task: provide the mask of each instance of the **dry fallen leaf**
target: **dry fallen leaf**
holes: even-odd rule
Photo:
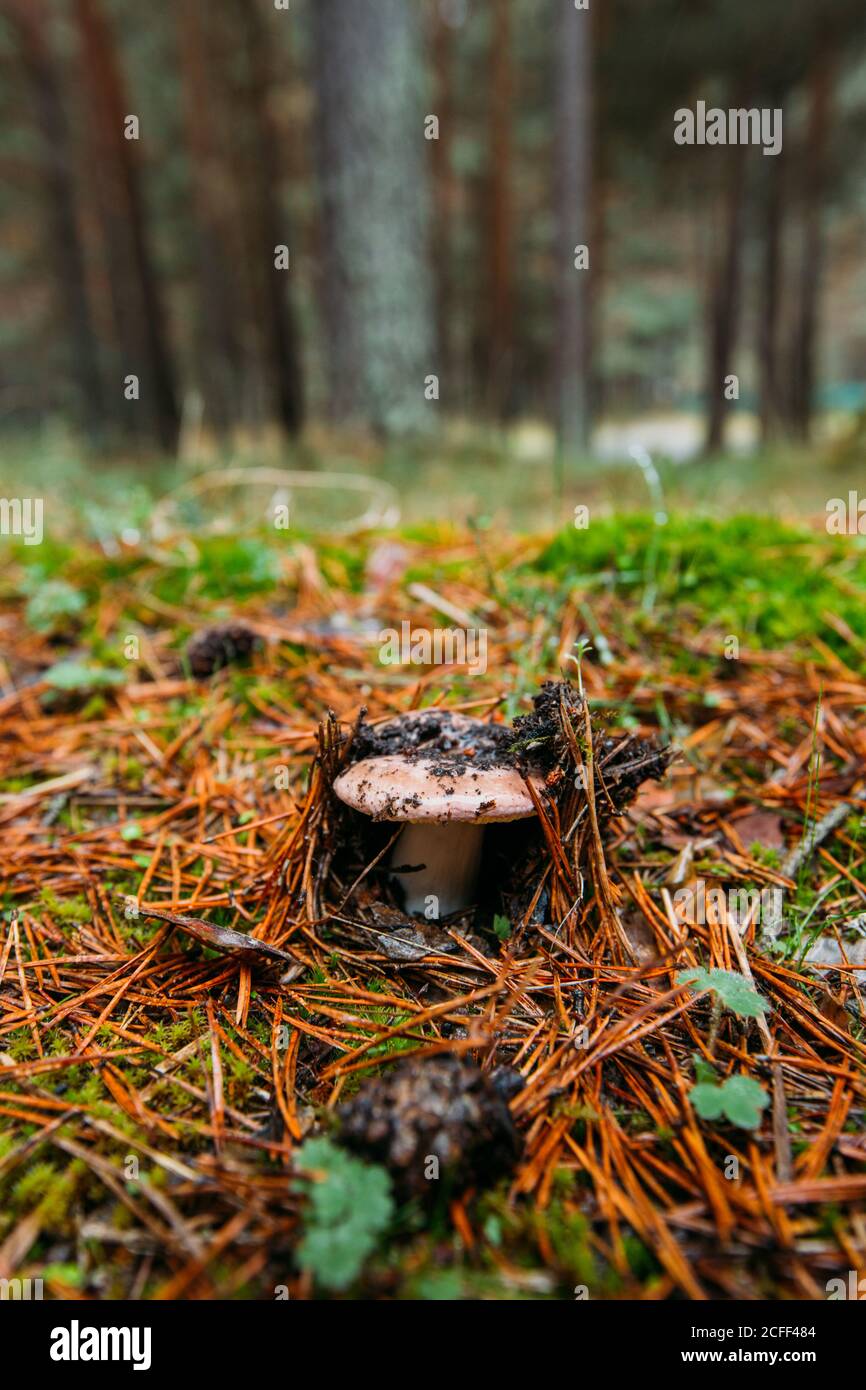
[[[294,964],[297,959],[293,955],[268,943],[243,933],[200,919],[182,916],[162,909],[140,907],[137,914],[143,917],[151,917],[168,923],[214,949],[244,956],[261,956]],[[121,903],[126,903],[126,898],[120,898]]]
[[[757,810],[732,821],[732,825],[747,849],[755,842],[766,848],[783,849],[785,844],[782,819],[777,813],[761,810]]]

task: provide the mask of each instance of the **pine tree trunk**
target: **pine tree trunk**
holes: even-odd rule
[[[171,452],[177,441],[179,419],[173,370],[168,349],[156,279],[147,238],[135,151],[136,141],[125,138],[124,121],[130,113],[116,50],[98,0],[75,0],[75,13],[97,157],[96,176],[115,307],[123,352],[123,374],[139,377],[141,400],[129,403],[136,429],[157,439],[163,448]],[[122,391],[122,382],[117,383],[118,394]],[[140,430],[145,420],[149,429]]]
[[[225,225],[225,212],[217,191],[222,181],[220,153],[215,145],[212,115],[217,100],[209,64],[209,34],[206,0],[178,0],[177,12],[184,113],[197,235],[196,261],[199,301],[197,341],[206,418],[220,434],[237,421],[242,370],[234,276]]]
[[[802,203],[803,224],[797,308],[790,373],[791,383],[790,421],[793,434],[803,440],[809,438],[815,395],[815,369],[819,295],[823,265],[823,209],[826,187],[826,163],[833,90],[833,69],[830,52],[825,48],[817,57],[810,76],[810,105],[803,172]]]
[[[512,261],[513,247],[511,186],[513,91],[511,56],[510,0],[492,0],[488,124],[488,168],[484,211],[483,246],[487,275],[485,329],[483,352],[486,397],[489,409],[500,418],[508,415],[512,405],[512,378],[514,351],[514,298]]]
[[[88,295],[84,251],[78,223],[73,163],[64,104],[56,64],[48,43],[48,17],[42,0],[8,0],[6,14],[18,33],[24,66],[32,87],[36,116],[43,142],[52,261],[56,267],[57,296],[66,325],[71,373],[75,381],[81,419],[91,437],[97,440],[104,427],[104,407],[98,348]]]
[[[783,155],[781,151],[770,160],[772,167],[767,171],[764,194],[763,219],[762,275],[758,350],[760,363],[760,422],[762,443],[769,444],[777,437],[784,412],[780,378],[779,347],[781,291],[783,277],[782,248],[782,233],[784,222],[784,174]]]
[[[556,137],[555,144],[556,231],[555,249],[558,316],[554,354],[555,406],[560,449],[566,454],[586,447],[590,426],[590,280],[593,253],[591,229],[592,51],[591,13],[563,3],[560,7],[555,36]],[[580,269],[575,266],[575,247],[588,247],[590,268]]]
[[[452,163],[454,123],[454,31],[452,25],[443,18],[437,5],[433,10],[431,40],[433,60],[434,96],[432,112],[439,120],[438,138],[431,142],[433,198],[434,287],[436,338],[444,375],[457,391],[453,373],[455,361],[453,316],[452,243],[456,194]],[[457,401],[452,394],[453,403],[462,407],[463,401]]]
[[[323,295],[329,350],[332,417],[343,420],[353,419],[380,431],[394,434],[432,428],[437,424],[439,405],[425,398],[425,380],[441,371],[434,346],[432,282],[427,249],[429,148],[424,138],[423,67],[419,35],[420,7],[401,0],[316,0],[313,21],[319,169],[322,197]],[[448,382],[440,382],[446,399]]]
[[[727,188],[724,195],[722,249],[717,261],[711,293],[709,321],[709,346],[707,366],[707,429],[705,449],[708,453],[720,450],[724,441],[724,426],[729,402],[726,396],[726,378],[730,375],[739,324],[739,306],[741,286],[745,181],[745,145],[733,145],[729,153]]]
[[[253,0],[238,0],[237,7],[247,65],[247,104],[255,137],[255,149],[251,170],[254,204],[251,210],[256,242],[255,264],[257,268],[256,283],[260,287],[262,320],[269,359],[272,391],[279,420],[290,434],[299,433],[304,421],[303,380],[299,339],[288,291],[288,280],[292,271],[279,268],[275,260],[275,247],[286,246],[292,252],[291,241],[287,221],[280,202],[281,173],[280,140],[270,109],[269,96],[273,83],[267,33],[263,19]]]

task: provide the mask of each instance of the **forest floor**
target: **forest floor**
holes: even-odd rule
[[[866,824],[859,808],[866,755],[866,546],[754,516],[712,521],[673,514],[662,528],[645,515],[611,516],[543,538],[425,523],[345,541],[277,534],[105,545],[53,540],[15,550],[0,590],[0,1278],[43,1278],[49,1296],[75,1298],[817,1298],[866,1264],[865,1018]],[[543,680],[577,673],[575,644],[587,637],[579,671],[593,715],[610,730],[672,742],[677,759],[604,829],[604,858],[566,923],[520,922],[500,913],[404,954],[317,874],[310,829],[325,792],[310,768],[328,709],[347,730],[365,705],[371,719],[436,702],[499,722],[526,713]],[[509,1111],[520,1148],[492,1177],[451,1175],[407,1195],[385,1167],[349,1156],[340,1145],[340,1108],[399,1068],[444,1056],[520,1073]],[[486,660],[471,671],[382,664],[380,631],[462,625],[486,634]],[[231,620],[256,630],[259,648],[208,677],[192,673],[184,644],[203,627]],[[226,928],[280,948],[290,963],[239,944]],[[625,945],[606,930],[604,898],[617,909]],[[780,890],[781,919],[760,920],[770,890]],[[730,905],[741,889],[752,899],[745,917]]]

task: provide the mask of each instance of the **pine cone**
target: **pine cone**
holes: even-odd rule
[[[341,1143],[357,1153],[387,1166],[401,1195],[429,1195],[433,1178],[450,1176],[463,1185],[487,1185],[512,1168],[521,1150],[521,1140],[514,1127],[507,1101],[523,1085],[519,1074],[506,1067],[486,1076],[475,1064],[449,1054],[399,1064],[369,1084],[339,1110]]]
[[[241,623],[229,623],[203,629],[191,637],[186,646],[186,656],[193,675],[200,678],[208,677],[221,668],[248,657],[258,644],[259,638],[253,630]]]

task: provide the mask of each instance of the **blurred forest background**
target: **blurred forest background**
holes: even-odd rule
[[[125,0],[0,0],[0,441],[18,469],[42,448],[131,469],[178,457],[200,467],[254,453],[318,467],[333,447],[374,460],[398,440],[402,460],[501,439],[524,460],[623,455],[634,437],[675,458],[758,448],[762,459],[821,446],[858,462],[866,432],[866,7],[858,0],[599,0],[582,12],[569,0],[186,0],[148,7]],[[757,146],[677,146],[673,112],[696,104],[782,108],[784,150],[769,157]],[[739,376],[739,400],[726,400],[724,381]],[[575,246],[588,247],[588,269],[575,269]]]

